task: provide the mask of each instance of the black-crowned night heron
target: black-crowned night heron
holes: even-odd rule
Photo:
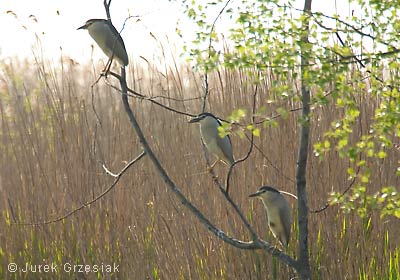
[[[233,153],[232,149],[232,145],[229,136],[220,137],[218,129],[221,125],[221,122],[213,114],[209,113],[202,113],[197,116],[193,118],[188,122],[193,123],[199,122],[200,126],[200,133],[203,141],[208,151],[219,159],[210,166],[213,167],[218,161],[222,161],[226,164],[230,166],[234,163]]]
[[[272,187],[268,186],[263,186],[255,193],[250,195],[250,197],[257,197],[261,199],[266,209],[269,227],[274,236],[278,239],[282,246],[286,248],[289,242],[291,229],[291,213],[289,204],[283,196],[281,192]]]
[[[90,19],[83,25],[77,29],[87,29],[90,35],[102,50],[108,57],[110,59],[114,59],[122,66],[127,66],[129,62],[128,57],[123,40],[119,33],[111,23],[110,21],[103,19]]]

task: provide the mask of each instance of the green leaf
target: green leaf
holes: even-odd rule
[[[386,152],[382,151],[380,151],[377,153],[377,157],[380,159],[382,159],[386,157]]]
[[[252,132],[254,136],[259,137],[260,137],[261,131],[259,128],[255,128]]]

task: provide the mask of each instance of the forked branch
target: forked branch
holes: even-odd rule
[[[64,215],[54,219],[46,221],[39,222],[21,223],[16,223],[14,224],[21,225],[38,226],[42,225],[46,225],[54,223],[60,222],[71,216],[84,208],[89,206],[96,202],[110,192],[117,184],[121,178],[124,173],[134,164],[144,157],[145,153],[146,152],[141,152],[136,158],[131,161],[117,174],[113,174],[114,180],[112,184],[100,194],[93,199],[84,203],[80,206],[72,210]],[[103,168],[107,171],[108,171],[103,164]]]
[[[169,188],[172,191],[185,207],[189,209],[204,226],[216,236],[232,246],[242,249],[265,249],[285,263],[292,267],[296,266],[296,261],[286,254],[270,245],[270,244],[258,238],[253,231],[253,241],[247,242],[239,240],[229,236],[224,232],[218,228],[209,220],[204,215],[198,208],[191,203],[176,185],[169,176],[167,172],[161,164],[149,145],[138,122],[137,121],[130,106],[128,96],[128,89],[126,81],[126,77],[125,68],[121,68],[120,82],[122,93],[122,100],[124,108],[145,152],[153,164],[157,172],[164,182]]]

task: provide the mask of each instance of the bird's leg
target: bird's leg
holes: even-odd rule
[[[112,63],[112,59],[109,59],[106,65],[101,74],[107,78],[107,76],[110,70]]]
[[[217,161],[215,162],[210,166],[207,167],[208,172],[209,172],[212,177],[212,179],[216,182],[218,182],[218,177],[215,173],[213,169],[213,167],[216,163]]]
[[[278,240],[275,241],[275,245],[274,247],[279,250],[281,251],[285,251],[285,249],[288,249]]]
[[[270,242],[271,246],[273,246],[274,249],[282,251],[282,247],[280,243],[279,242],[275,240],[274,242]]]
[[[214,168],[214,166],[220,161],[218,160],[217,160],[207,168],[211,169],[210,170]]]
[[[275,234],[275,232],[274,234],[271,230],[271,232],[274,237],[274,248],[278,250],[283,251],[284,247],[282,243]],[[270,226],[271,228],[271,225]]]
[[[106,73],[106,76],[109,72],[112,64],[112,60],[109,60],[107,64],[105,75]]]

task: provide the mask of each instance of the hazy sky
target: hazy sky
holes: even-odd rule
[[[106,18],[102,0],[34,0],[2,0],[0,11],[0,33],[1,37],[0,44],[0,59],[15,55],[22,56],[30,56],[32,52],[32,46],[36,41],[35,33],[38,34],[45,54],[56,58],[60,57],[60,45],[64,54],[75,59],[89,58],[91,50],[90,46],[94,42],[85,30],[75,30],[84,24],[87,19],[94,18]],[[141,21],[137,23],[135,18],[128,21],[122,34],[129,54],[131,56],[141,55],[146,56],[151,55],[153,48],[157,47],[156,41],[149,36],[150,31],[157,36],[168,34],[174,39],[174,32],[179,14],[179,6],[164,0],[131,0],[127,1],[113,0],[111,7],[111,14],[114,24],[119,31],[128,16],[141,15]],[[100,50],[96,49],[94,55],[98,57],[103,56]],[[9,11],[13,11],[18,17],[13,16]]]
[[[103,0],[18,0],[2,0],[0,11],[0,33],[1,37],[0,44],[0,60],[17,55],[24,57],[32,55],[32,45],[35,45],[36,39],[35,34],[38,34],[44,54],[53,59],[58,59],[62,50],[63,54],[79,61],[90,58],[92,40],[86,31],[76,29],[88,19],[93,18],[105,18]],[[114,24],[119,31],[124,21],[129,15],[141,15],[141,21],[137,23],[135,18],[128,21],[122,34],[130,57],[144,56],[149,59],[159,47],[153,38],[149,35],[149,31],[162,40],[167,34],[172,46],[178,37],[175,33],[176,23],[179,18],[186,18],[182,15],[180,4],[173,1],[163,0],[112,0],[111,13]],[[347,0],[314,0],[313,9],[331,14],[338,10],[346,16],[350,10]],[[105,57],[97,47],[94,52],[95,59]],[[182,28],[190,34],[193,28],[185,24]],[[301,9],[303,0],[297,5]],[[7,11],[15,13],[16,17],[11,13]]]

